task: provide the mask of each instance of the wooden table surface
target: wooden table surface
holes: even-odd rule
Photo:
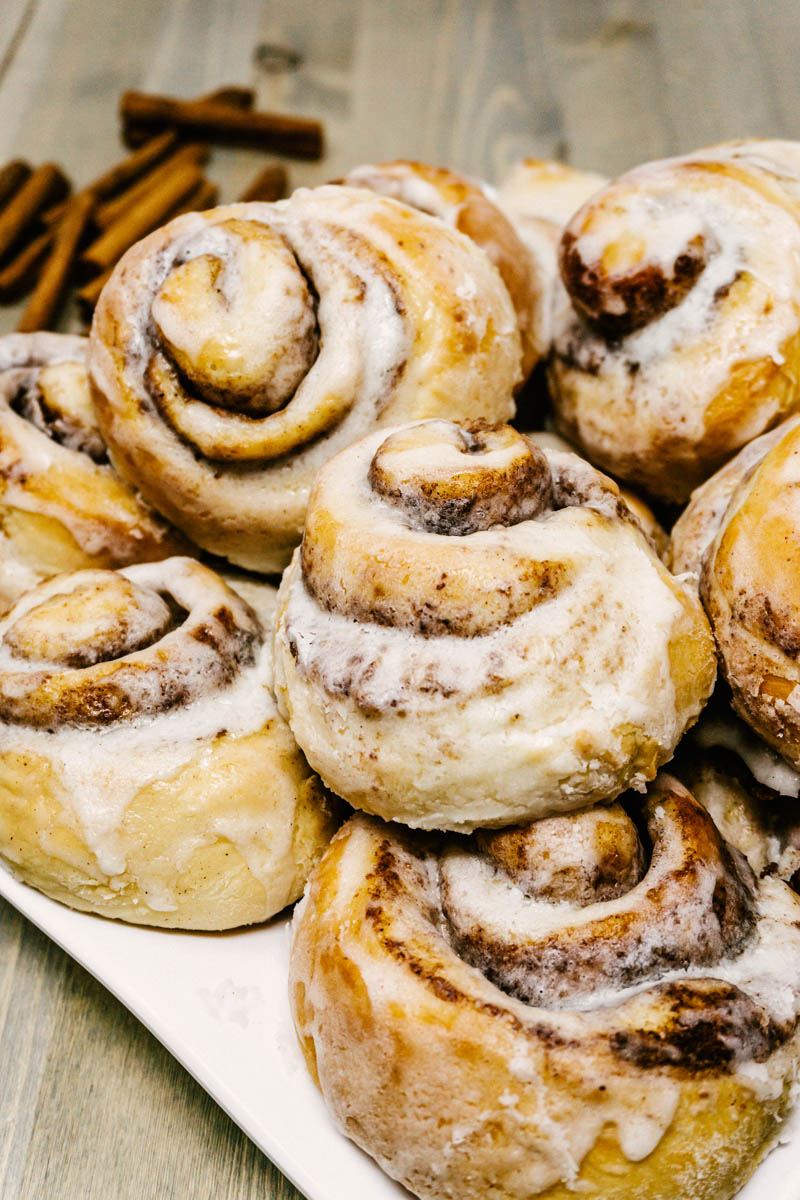
[[[329,151],[323,163],[290,166],[292,185],[321,182],[360,162],[403,156],[443,163],[495,180],[521,155],[552,156],[612,174],[641,161],[743,134],[792,137],[800,133],[800,8],[790,0],[713,0],[667,4],[654,0],[170,0],[0,0],[0,163],[13,154],[60,161],[79,185],[121,156],[115,108],[120,91],[136,86],[192,96],[233,81],[257,86],[261,105],[324,117]],[[205,1200],[293,1198],[299,1194],[134,1018],[94,980],[0,900],[0,1197],[4,1200]],[[209,169],[225,200],[233,198],[262,161],[254,152],[217,151]],[[287,47],[302,54],[302,67],[291,73],[266,74],[253,59],[260,42]],[[13,329],[18,310],[0,308],[0,332]],[[63,327],[81,328],[68,311]]]

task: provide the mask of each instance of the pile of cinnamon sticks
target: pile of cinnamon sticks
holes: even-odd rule
[[[180,213],[203,210],[216,204],[218,189],[203,173],[209,157],[209,144],[242,144],[299,158],[319,158],[323,152],[323,132],[319,122],[255,111],[253,90],[231,85],[193,101],[128,91],[122,98],[120,108],[123,136],[133,152],[75,193],[60,166],[48,162],[34,169],[21,160],[13,160],[0,169],[0,304],[13,303],[33,289],[17,328],[25,332],[52,327],[70,283],[80,284],[76,296],[81,313],[88,322],[101,290],[121,255],[139,239]],[[283,164],[271,162],[259,173],[238,199],[271,201],[286,195],[287,177]]]

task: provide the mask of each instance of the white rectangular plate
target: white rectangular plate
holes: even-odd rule
[[[310,1200],[351,1200],[355,1197],[394,1200],[410,1195],[382,1173],[371,1160],[334,1129],[318,1093],[307,1074],[291,1025],[287,991],[289,917],[282,917],[265,926],[228,934],[165,932],[117,923],[67,909],[16,880],[0,865],[0,894],[81,964],[138,1017],[248,1135]],[[796,1117],[779,1145],[739,1195],[738,1200],[800,1200],[800,1117]]]

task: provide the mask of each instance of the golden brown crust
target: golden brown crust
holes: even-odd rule
[[[800,206],[795,182],[800,175],[800,144],[792,141],[731,142],[689,155],[640,167],[608,185],[572,217],[561,241],[561,274],[569,299],[560,321],[551,373],[558,427],[602,468],[664,500],[681,502],[741,447],[796,409],[800,400],[795,382],[800,351],[800,283],[793,246],[800,246]]]
[[[729,1200],[765,1153],[786,1107],[796,1054],[799,900],[774,880],[757,887],[742,860],[723,845],[703,809],[676,781],[663,777],[648,800],[652,817],[665,823],[643,880],[615,899],[579,907],[526,898],[458,840],[427,840],[358,815],[343,828],[315,871],[296,920],[290,971],[294,1020],[307,1062],[337,1123],[388,1172],[422,1198],[564,1198],[577,1193],[602,1200],[680,1199]],[[561,928],[566,944],[579,948],[581,925],[652,902],[661,908],[649,933],[666,944],[689,938],[674,960],[693,964],[680,971],[643,953],[638,991],[620,989],[612,941],[597,956],[610,969],[610,988],[587,1006],[575,1005],[563,991],[557,1008],[523,1003],[458,956],[452,925],[454,892],[457,901],[483,911],[487,926],[520,930],[532,922],[534,947],[539,926]],[[783,1017],[770,1009],[771,977],[758,966],[775,937],[788,958],[794,1001]],[[759,912],[748,936],[727,923],[719,893],[720,881]],[[673,862],[677,895],[669,900],[658,884],[665,835],[682,848]],[[531,972],[540,980],[552,964],[546,954],[531,954]],[[722,934],[715,954],[704,941],[703,927]],[[704,842],[719,866],[709,866],[699,843]],[[693,861],[688,875],[677,866],[682,855]],[[445,895],[447,874],[463,875]],[[578,830],[585,813],[569,818]]]
[[[752,474],[767,454],[800,419],[794,417],[746,445],[735,457],[693,492],[690,502],[675,523],[670,534],[667,562],[674,574],[691,573],[699,578],[704,557],[715,539],[730,504],[739,488]]]
[[[145,491],[151,502],[207,550],[259,572],[281,570],[300,538],[309,489],[317,469],[337,451],[377,425],[441,413],[466,418],[506,418],[513,410],[512,391],[519,378],[520,340],[509,295],[490,261],[467,237],[396,201],[358,189],[330,186],[296,192],[290,200],[272,205],[252,203],[183,216],[135,246],[119,264],[96,310],[90,342],[90,371],[99,421],[119,469]]]
[[[800,526],[794,498],[800,477],[800,425],[789,422],[782,437],[769,440],[773,445],[732,495],[717,534],[704,560],[700,583],[701,596],[713,626],[723,668],[732,692],[734,709],[793,766],[800,766],[800,690],[800,668],[797,660],[800,649],[797,580],[800,575]]]
[[[163,558],[186,549],[186,543],[133,492],[112,469],[91,407],[85,365],[86,339],[39,332],[31,335],[13,334],[0,339],[0,609],[7,607],[24,589],[59,571],[90,567],[108,568]]]

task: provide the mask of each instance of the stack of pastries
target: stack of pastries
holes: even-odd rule
[[[639,168],[616,180],[527,159],[497,189],[442,168],[402,161],[356,167],[344,179],[273,204],[243,203],[179,217],[128,251],[102,292],[88,342],[49,334],[0,338],[0,816],[0,855],[19,877],[63,903],[108,917],[170,928],[220,930],[264,921],[297,899],[288,986],[299,1043],[336,1124],[390,1174],[422,1199],[730,1200],[776,1141],[794,1100],[800,1060],[800,506],[800,143],[743,140]],[[535,420],[506,424],[533,386]]]

